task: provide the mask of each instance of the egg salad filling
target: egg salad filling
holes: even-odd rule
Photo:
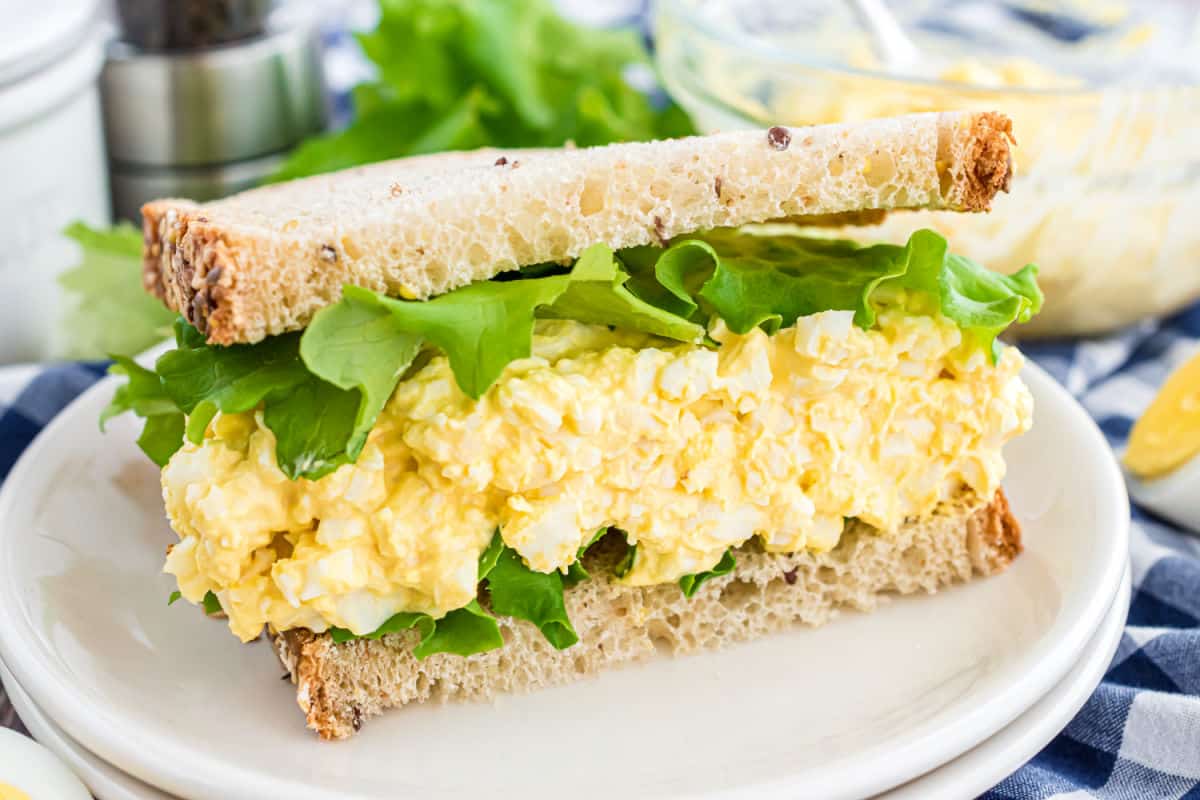
[[[1030,426],[1032,400],[1020,379],[1021,355],[994,342],[996,333],[1036,311],[1041,302],[1032,272],[1002,277],[945,251],[944,241],[928,230],[901,247],[720,230],[661,249],[589,249],[574,265],[531,268],[513,279],[475,284],[429,301],[403,301],[348,287],[342,302],[320,313],[306,332],[228,348],[209,346],[185,323],[177,326],[177,348],[148,370],[121,359],[116,369],[129,376],[105,416],[132,409],[147,419],[140,444],[161,466],[166,513],[179,537],[165,563],[185,599],[223,608],[234,634],[250,641],[264,628],[330,630],[337,641],[415,627],[422,636],[416,654],[476,652],[503,644],[492,613],[529,619],[559,648],[577,641],[561,599],[564,586],[589,576],[578,561],[600,532],[620,531],[628,549],[618,579],[635,586],[677,582],[689,596],[708,577],[734,568],[733,549],[756,537],[770,553],[835,547],[847,518],[856,517],[886,534],[964,491],[990,497],[1005,474],[1001,446]]]
[[[219,598],[236,635],[252,640],[267,622],[277,629],[343,627],[357,634],[371,633],[400,610],[440,617],[476,598],[478,561],[496,531],[536,572],[566,571],[595,530],[615,525],[638,552],[624,580],[635,585],[671,582],[713,568],[727,550],[757,535],[769,551],[826,550],[836,545],[845,517],[857,517],[886,532],[908,517],[923,516],[965,487],[989,497],[1004,474],[1001,445],[1030,425],[1031,398],[1018,377],[1022,357],[1010,347],[993,367],[978,349],[964,353],[959,328],[935,318],[885,312],[870,332],[853,327],[851,311],[827,311],[804,318],[779,334],[714,332],[720,348],[675,344],[569,321],[539,322],[530,358],[514,361],[478,402],[458,391],[446,357],[436,356],[392,394],[357,461],[315,481],[290,481],[275,461],[275,438],[256,411],[215,418],[201,444],[185,444],[162,472],[167,514],[181,538],[166,561],[185,598],[198,602],[210,590]]]

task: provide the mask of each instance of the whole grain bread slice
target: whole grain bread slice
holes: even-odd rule
[[[837,547],[826,553],[769,554],[752,545],[736,552],[737,566],[732,574],[710,580],[689,600],[675,584],[632,588],[612,581],[610,568],[620,555],[617,541],[602,541],[587,555],[592,578],[566,591],[566,606],[581,641],[566,650],[554,650],[532,623],[501,617],[504,647],[469,657],[440,654],[419,661],[411,654],[417,638],[412,631],[337,644],[327,635],[297,629],[274,636],[279,655],[297,688],[297,699],[310,727],[325,739],[345,738],[358,731],[366,719],[407,703],[455,699],[483,700],[502,692],[522,692],[573,681],[621,664],[647,659],[663,649],[676,655],[721,647],[734,642],[757,638],[798,623],[821,625],[845,607],[869,612],[889,593],[935,592],[939,588],[1005,569],[1021,550],[1020,530],[1001,491],[989,503],[967,494],[941,506],[930,518],[906,522],[895,534],[884,535],[860,522],[850,522]]]
[[[733,132],[674,140],[583,149],[479,151],[408,158],[261,188],[200,206],[185,200],[161,200],[144,205],[144,285],[218,344],[258,341],[266,336],[303,328],[318,310],[339,298],[342,285],[351,283],[396,296],[424,299],[523,265],[570,259],[592,244],[605,243],[615,248],[658,243],[707,228],[908,208],[985,211],[996,192],[1009,188],[1011,122],[999,113],[926,113],[853,124]]]

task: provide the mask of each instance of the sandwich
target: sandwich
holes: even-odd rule
[[[1002,571],[1021,550],[1019,529],[1001,489],[1003,444],[1030,426],[1032,398],[1020,378],[1021,354],[996,338],[1042,306],[1034,265],[1004,276],[948,249],[936,231],[920,230],[904,243],[861,244],[839,239],[831,226],[913,208],[982,212],[1011,179],[1011,123],[997,113],[932,113],[843,125],[759,130],[585,149],[478,151],[421,156],[260,188],[213,203],[159,200],[144,206],[144,286],[178,314],[174,345],[150,369],[120,357],[112,370],[125,376],[103,418],[131,410],[146,420],[138,444],[160,466],[165,512],[178,538],[165,559],[181,597],[223,617],[242,642],[269,635],[293,683],[308,725],[325,739],[345,738],[386,709],[435,698],[480,698],[567,682],[659,653],[702,651],[797,625],[824,623],[842,608],[869,610],[889,595],[925,592]]]

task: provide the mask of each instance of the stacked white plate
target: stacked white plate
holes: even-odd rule
[[[1026,551],[1004,575],[927,596],[899,599],[871,615],[849,614],[818,630],[802,629],[709,655],[656,661],[562,688],[488,703],[419,707],[375,718],[349,743],[322,743],[305,728],[290,685],[266,642],[241,645],[220,625],[185,605],[166,606],[172,582],[160,572],[164,549],[174,538],[163,518],[157,471],[135,447],[136,420],[118,419],[102,437],[95,423],[114,386],[104,380],[61,414],[25,454],[0,492],[0,655],[7,666],[0,674],[29,730],[71,765],[101,800],[288,797],[292,798],[513,796],[636,797],[663,796],[959,798],[983,791],[1031,757],[1068,722],[1099,681],[1119,642],[1129,602],[1127,559],[1129,509],[1121,477],[1104,439],[1080,407],[1044,373],[1031,365],[1024,374],[1036,400],[1035,429],[1009,446],[1006,491],[1024,530]]]

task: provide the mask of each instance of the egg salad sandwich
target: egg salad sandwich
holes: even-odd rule
[[[1009,120],[996,113],[934,113],[845,125],[751,131],[587,149],[480,151],[417,157],[261,188],[206,205],[167,199],[144,207],[145,286],[179,314],[175,346],[148,369],[122,357],[113,370],[127,376],[104,417],[130,410],[146,418],[139,444],[160,466],[166,513],[177,536],[164,565],[184,599],[223,613],[233,634],[245,642],[269,634],[294,682],[308,725],[325,738],[345,738],[385,709],[434,698],[474,698],[562,683],[666,650],[681,654],[757,637],[798,623],[821,624],[842,607],[869,610],[886,594],[926,591],[1001,571],[1020,550],[1020,534],[1001,491],[1002,445],[1030,425],[1031,397],[1020,379],[1021,355],[996,336],[1040,309],[1034,266],[1005,277],[955,253],[935,231],[919,230],[904,244],[862,245],[835,238],[823,225],[911,207],[983,212],[1011,174]]]

